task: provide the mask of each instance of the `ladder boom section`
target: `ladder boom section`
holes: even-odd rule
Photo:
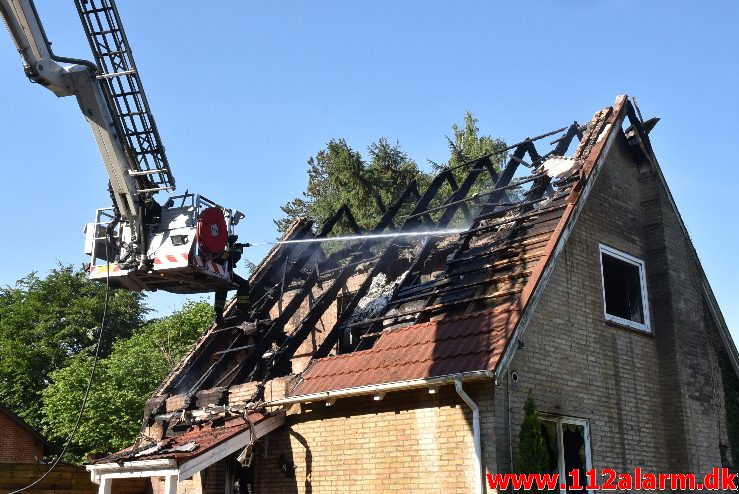
[[[139,193],[153,193],[163,190],[174,190],[175,184],[154,118],[150,109],[132,53],[114,0],[74,0],[96,63],[102,72],[98,77],[107,97],[111,112],[129,153],[132,166],[132,173],[139,185]]]
[[[21,55],[26,73],[31,80],[45,86],[58,96],[76,96],[80,107],[92,130],[108,174],[113,198],[121,220],[136,223],[142,223],[142,205],[148,202],[151,195],[163,190],[174,190],[175,184],[156,125],[141,84],[140,78],[113,0],[74,0],[97,64],[85,61],[54,56],[32,0],[0,0],[0,12]],[[63,66],[58,62],[73,63]]]
[[[139,186],[132,172],[125,150],[117,136],[118,132],[113,118],[106,103],[106,97],[99,83],[91,77],[88,68],[83,66],[72,66],[67,73],[74,84],[77,100],[81,110],[91,128],[109,178],[111,195],[114,201],[121,220],[131,222],[141,221],[140,208],[138,198]]]

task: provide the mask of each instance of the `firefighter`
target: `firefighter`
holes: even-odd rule
[[[234,319],[235,325],[245,321],[250,317],[249,284],[248,280],[240,276],[232,271],[232,279],[237,284],[236,303],[235,313],[228,319]],[[215,295],[214,305],[214,309],[216,317],[216,322],[219,326],[223,324],[223,317],[227,296],[227,291],[217,291]],[[229,260],[232,266],[236,264],[240,259],[243,252],[243,248],[249,246],[249,244],[234,244],[234,248]]]

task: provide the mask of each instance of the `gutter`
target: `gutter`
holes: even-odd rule
[[[373,395],[396,391],[433,387],[454,383],[458,380],[472,381],[471,380],[491,379],[495,377],[494,371],[487,370],[445,375],[431,378],[425,378],[349,388],[287,397],[265,403],[264,406],[279,406],[333,400],[340,398],[368,395]]]
[[[90,472],[91,481],[96,484],[100,484],[103,477],[118,478],[135,477],[168,476],[177,475],[178,471],[178,465],[176,460],[172,459],[155,459],[153,460],[137,460],[118,463],[96,464],[86,465],[86,469]]]
[[[483,468],[483,461],[481,451],[480,415],[479,407],[469,396],[463,389],[461,376],[455,378],[455,389],[457,393],[472,411],[474,449],[476,458],[475,473],[476,485],[475,492],[478,494],[483,494],[482,474]]]

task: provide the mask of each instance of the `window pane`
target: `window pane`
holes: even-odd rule
[[[541,430],[548,453],[548,468],[547,473],[553,474],[555,473],[559,473],[559,449],[558,447],[559,443],[557,437],[557,425],[555,421],[541,419]]]
[[[603,253],[602,258],[606,313],[617,317],[643,324],[644,318],[642,300],[640,268],[636,265]]]
[[[571,492],[570,487],[572,479],[569,473],[575,469],[580,470],[580,484],[583,485],[587,482],[585,474],[586,466],[585,435],[584,426],[580,425],[570,424],[562,422],[562,425],[564,462],[568,488],[567,491]],[[571,491],[574,492],[583,492],[581,491]]]

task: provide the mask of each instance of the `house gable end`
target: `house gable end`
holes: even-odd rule
[[[722,388],[718,372],[718,356],[711,340],[719,341],[728,352],[734,347],[729,338],[727,346],[719,327],[713,340],[707,320],[716,321],[707,295],[705,278],[655,160],[648,159],[648,139],[642,135],[642,142],[627,137],[619,124],[607,154],[587,185],[591,187],[569,224],[561,244],[524,315],[504,367],[499,369],[499,382],[505,383],[505,373],[515,371],[519,381],[513,385],[513,411],[522,408],[527,391],[532,389],[541,410],[552,414],[587,418],[594,424],[609,424],[607,433],[593,425],[593,449],[602,452],[598,457],[605,467],[648,465],[670,471],[703,471],[722,462],[720,452],[727,444]],[[652,331],[639,331],[606,320],[600,260],[602,244],[644,262]],[[648,459],[639,444],[655,444]],[[640,424],[637,432],[631,424]]]

